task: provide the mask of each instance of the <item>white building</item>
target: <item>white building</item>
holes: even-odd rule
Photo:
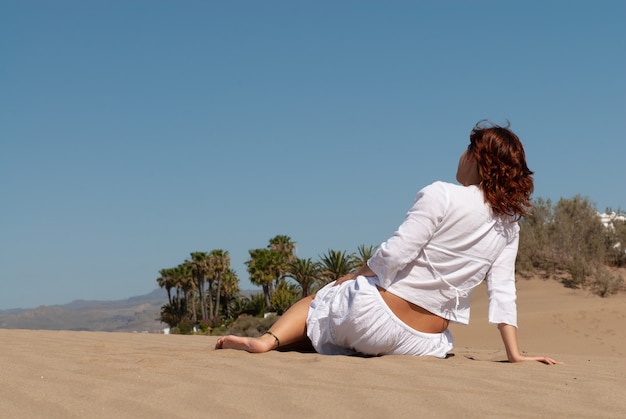
[[[626,221],[626,216],[613,212],[611,213],[606,213],[598,214],[600,220],[605,227],[606,228],[614,228],[613,222],[618,221]]]

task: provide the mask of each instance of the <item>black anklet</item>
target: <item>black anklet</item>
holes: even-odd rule
[[[268,331],[264,333],[273,336],[276,341],[276,345],[277,343],[276,350],[280,345],[280,341],[278,337],[275,334],[268,330]]]

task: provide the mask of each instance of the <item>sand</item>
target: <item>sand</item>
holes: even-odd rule
[[[526,353],[552,356],[565,364],[550,367],[539,363],[508,364],[496,327],[487,324],[485,290],[475,292],[471,325],[451,328],[456,340],[453,357],[445,360],[402,356],[367,358],[319,355],[314,353],[280,352],[253,354],[231,350],[212,350],[217,337],[94,332],[0,330],[0,418],[7,418],[431,418],[626,418],[626,295],[622,294],[605,299],[593,296],[584,291],[567,289],[553,281],[519,280],[518,295],[520,347]]]

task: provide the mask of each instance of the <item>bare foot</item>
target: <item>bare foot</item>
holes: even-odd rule
[[[261,353],[270,351],[276,347],[276,341],[272,335],[264,335],[255,338],[234,336],[233,334],[228,336],[220,337],[217,341],[215,349],[229,349],[244,350],[251,353]]]

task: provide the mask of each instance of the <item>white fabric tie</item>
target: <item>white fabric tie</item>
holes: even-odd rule
[[[437,277],[455,291],[455,308],[454,313],[456,315],[460,301],[460,297],[467,298],[469,295],[469,291],[479,285],[482,281],[475,285],[466,289],[461,289],[456,287],[448,282],[436,269],[430,260],[424,248],[423,253],[430,267]]]

